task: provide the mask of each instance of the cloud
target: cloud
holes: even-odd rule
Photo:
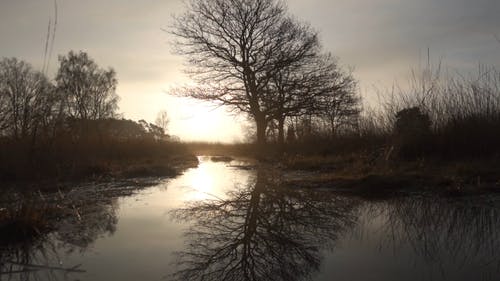
[[[370,76],[379,77],[381,72],[385,74],[385,81],[392,81],[403,68],[417,67],[419,57],[429,48],[435,59],[445,58],[450,65],[462,65],[472,58],[477,61],[482,60],[489,63],[500,64],[500,45],[494,38],[494,33],[500,33],[500,1],[492,0],[469,1],[465,0],[430,0],[408,1],[393,0],[349,1],[345,0],[329,1],[314,0],[310,1],[290,0],[289,5],[294,14],[299,14],[320,30],[325,47],[340,57],[341,61],[354,66],[361,75],[361,81],[373,82]]]

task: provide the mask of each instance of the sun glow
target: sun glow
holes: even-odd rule
[[[190,189],[188,193],[188,200],[195,200],[195,201],[207,199],[214,199],[214,196],[220,195],[218,188],[220,185],[220,180],[218,171],[216,165],[208,159],[210,158],[201,156],[199,158],[200,163],[197,169],[193,171],[193,173],[189,174],[189,178],[187,183]]]
[[[212,162],[210,156],[198,156],[199,164],[197,168],[189,171],[188,173],[184,174],[185,180],[182,185],[188,188],[185,194],[185,200],[192,200],[196,201],[208,199],[217,199],[224,198],[229,190],[232,190],[238,186],[238,183],[246,182],[246,178],[248,177],[248,171],[240,170],[236,170],[232,171],[231,176],[227,176],[227,165],[231,165],[228,163]]]
[[[191,187],[199,194],[209,194],[211,190],[212,191],[214,186],[213,185],[214,181],[213,177],[208,170],[207,167],[203,167],[203,165],[200,165],[202,166],[198,169],[197,173],[192,175],[191,183]]]
[[[202,140],[206,141],[225,142],[232,142],[238,139],[242,135],[241,126],[241,122],[228,115],[223,108],[214,108],[214,106],[209,104],[202,104],[191,101],[181,105],[184,109],[181,114],[177,115],[175,120],[172,121],[171,131],[174,135],[177,131],[182,135],[184,140],[193,141],[198,141]]]

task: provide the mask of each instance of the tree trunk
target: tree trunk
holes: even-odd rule
[[[330,118],[330,139],[334,139],[336,131],[335,125],[335,121],[334,118]]]
[[[284,124],[285,119],[284,117],[280,117],[279,119],[278,117],[278,143],[280,147],[283,147],[284,145]]]
[[[256,124],[257,130],[257,144],[260,145],[264,145],[266,142],[266,136],[267,122],[265,116],[262,114],[258,114],[254,116]]]

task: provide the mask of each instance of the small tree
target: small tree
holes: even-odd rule
[[[67,56],[59,56],[60,66],[56,79],[57,91],[63,95],[65,112],[71,117],[79,119],[89,119],[93,120],[114,117],[116,114],[118,98],[115,92],[117,83],[115,70],[111,69],[106,70],[102,69],[84,52],[77,53],[70,51]]]
[[[155,125],[163,130],[163,134],[166,134],[168,131],[168,126],[170,122],[170,120],[168,116],[168,114],[165,110],[161,110],[160,113],[159,111],[155,120]]]

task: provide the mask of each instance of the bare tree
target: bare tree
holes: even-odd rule
[[[349,127],[351,128],[356,127],[361,110],[361,100],[356,91],[356,82],[350,73],[336,72],[331,73],[330,81],[332,84],[332,88],[323,95],[319,96],[317,101],[318,105],[317,115],[327,122],[330,137],[334,137],[337,133],[338,129],[342,127],[346,128]]]
[[[274,118],[272,114],[274,110],[267,101],[269,93],[269,85],[274,74],[282,68],[297,62],[314,53],[318,45],[317,35],[307,26],[299,23],[288,16],[283,1],[271,0],[191,0],[186,4],[187,12],[175,18],[171,31],[178,39],[175,43],[177,53],[186,56],[191,67],[188,72],[201,87],[184,89],[181,94],[198,99],[217,102],[228,107],[233,111],[246,113],[255,121],[258,143],[264,143],[267,123]]]
[[[162,129],[164,134],[166,134],[168,131],[168,126],[170,122],[170,120],[168,116],[168,114],[165,110],[161,110],[160,113],[159,111],[155,120],[155,125]]]
[[[117,83],[115,70],[111,69],[106,70],[102,69],[84,52],[77,53],[70,51],[68,55],[59,57],[60,67],[56,78],[57,88],[59,92],[63,94],[66,101],[66,113],[71,117],[81,119],[99,119],[112,117],[116,114],[118,98],[115,92]]]
[[[283,68],[272,77],[271,91],[276,94],[271,94],[269,102],[273,104],[272,108],[274,108],[273,116],[278,123],[278,143],[284,144],[284,127],[286,118],[322,113],[329,110],[325,107],[328,101],[334,100],[342,105],[352,102],[357,106],[357,100],[348,101],[349,98],[355,96],[354,89],[355,82],[351,75],[341,70],[336,61],[330,54],[322,55],[318,54]],[[342,113],[347,113],[345,108]]]
[[[16,58],[4,58],[0,63],[0,132],[13,137],[17,139],[24,138],[36,133],[39,124],[43,117],[47,118],[51,111],[50,96],[52,92],[51,86],[47,78],[40,72],[36,71],[26,62],[17,60]]]

